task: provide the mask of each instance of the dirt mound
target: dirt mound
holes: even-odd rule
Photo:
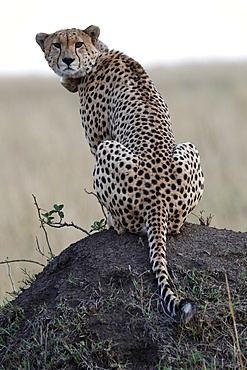
[[[146,238],[128,234],[119,237],[113,230],[101,232],[81,240],[67,248],[40,273],[30,287],[8,305],[1,309],[0,318],[0,369],[7,369],[148,369],[242,369],[246,366],[247,348],[247,233],[241,233],[191,224],[186,224],[181,234],[175,237],[168,237],[168,248],[167,255],[171,274],[176,284],[175,288],[178,293],[196,301],[198,308],[196,318],[187,326],[166,316],[159,301],[156,282],[149,268],[148,246]],[[227,293],[225,271],[227,275],[234,309],[234,316],[229,307],[229,297]],[[233,330],[236,323],[237,333]]]

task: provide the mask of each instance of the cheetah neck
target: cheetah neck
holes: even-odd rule
[[[97,63],[89,74],[83,77],[78,89],[79,93],[81,110],[80,111],[82,122],[85,132],[92,154],[95,155],[98,146],[102,141],[109,140],[114,140],[123,144],[137,154],[144,156],[156,155],[160,152],[170,155],[175,145],[168,108],[163,99],[142,67],[132,59],[119,52],[113,51],[99,56]],[[143,147],[142,140],[144,135],[149,143],[148,147]],[[159,146],[155,145],[158,140]]]

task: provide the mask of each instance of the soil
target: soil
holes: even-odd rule
[[[231,366],[232,358],[219,350],[214,339],[210,341],[206,336],[204,327],[209,324],[215,327],[224,318],[218,319],[217,309],[221,310],[220,299],[214,297],[221,291],[227,308],[228,304],[225,275],[226,271],[233,299],[242,307],[236,316],[240,323],[239,329],[243,334],[242,325],[247,325],[246,308],[247,233],[221,230],[201,225],[185,224],[180,235],[167,237],[167,255],[169,270],[179,294],[185,294],[196,301],[198,308],[197,318],[187,327],[179,322],[175,322],[164,313],[158,297],[156,282],[153,275],[150,271],[147,238],[125,233],[120,237],[112,230],[96,233],[71,245],[45,267],[28,289],[22,292],[0,316],[0,335],[6,346],[0,346],[0,369],[14,369],[13,352],[18,353],[23,346],[23,341],[31,341],[31,323],[45,323],[47,331],[46,344],[46,365],[33,359],[33,369],[114,369],[197,369],[197,362],[191,358],[194,347],[203,359],[203,363],[198,360],[198,369],[210,368],[201,366],[216,358],[215,363],[226,365],[211,368],[237,368]],[[75,356],[63,361],[63,366],[58,360],[48,367],[52,354],[49,342],[53,335],[59,343],[63,341],[61,337],[63,329],[56,330],[54,326],[54,317],[60,317],[65,326],[69,317],[70,327],[66,339],[76,347],[79,342],[87,343],[87,357],[78,359]],[[15,332],[15,339],[10,339],[2,329],[7,327],[16,320],[17,310],[12,307],[18,307],[18,328]],[[23,350],[19,355],[19,369],[23,369]],[[242,362],[246,360],[247,354],[245,345],[242,349]],[[75,321],[76,316],[81,329],[72,325]],[[230,313],[220,315],[227,316],[228,323],[231,319]],[[44,349],[35,355],[38,359]]]

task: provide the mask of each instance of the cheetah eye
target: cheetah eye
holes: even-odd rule
[[[80,48],[83,44],[83,42],[76,42],[75,45],[76,48]]]
[[[61,48],[61,44],[59,43],[53,43],[53,45],[55,48],[60,49]]]

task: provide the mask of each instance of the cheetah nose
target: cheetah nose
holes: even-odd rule
[[[66,57],[62,59],[63,62],[69,66],[70,66],[75,59],[68,57]]]

